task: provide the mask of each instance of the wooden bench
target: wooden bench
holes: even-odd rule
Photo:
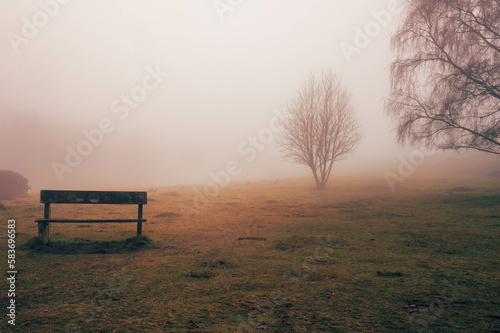
[[[40,195],[40,202],[44,204],[44,218],[35,220],[38,224],[38,233],[44,244],[50,240],[49,227],[49,223],[105,223],[109,222],[126,223],[132,223],[137,222],[137,236],[141,235],[142,231],[142,223],[147,221],[143,217],[143,205],[147,203],[147,192],[115,191],[72,191],[50,190],[41,190]],[[138,204],[138,215],[137,219],[57,219],[51,218],[51,204]]]

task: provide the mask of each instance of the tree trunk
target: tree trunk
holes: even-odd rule
[[[317,183],[316,190],[323,190],[325,189],[325,185],[321,183],[319,183],[318,185]]]
[[[316,188],[319,189],[321,185],[321,182],[317,174],[317,171],[313,168],[311,167],[315,181],[316,185]]]
[[[326,187],[326,182],[323,178],[321,181],[316,182],[316,190],[324,190]]]

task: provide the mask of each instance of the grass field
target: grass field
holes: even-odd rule
[[[35,219],[44,216],[38,195],[11,201],[1,201],[7,209],[1,213],[2,253],[7,256],[6,240],[7,218],[15,218],[17,236],[16,327],[7,324],[7,281],[2,284],[2,318],[0,331],[39,332],[240,332],[254,331],[289,332],[500,332],[500,271],[499,267],[500,239],[500,178],[458,178],[416,174],[392,193],[382,177],[332,178],[329,189],[319,192],[314,190],[311,180],[286,180],[228,185],[185,220],[178,206],[193,207],[193,188],[181,187],[150,190],[143,215],[149,220],[143,227],[144,235],[153,241],[124,240],[135,235],[135,224],[103,224],[99,225],[51,224],[52,245],[41,250],[32,239],[38,234]],[[102,216],[134,218],[136,206],[118,206],[54,205],[52,217]]]

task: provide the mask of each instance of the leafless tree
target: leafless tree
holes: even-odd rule
[[[386,103],[386,111],[394,119],[397,139],[402,145],[407,142],[421,144],[427,147],[448,150],[473,149],[494,154],[500,154],[500,0],[406,0],[404,19],[398,30],[392,38],[391,45],[396,57],[391,66],[391,94]]]
[[[425,146],[446,150],[473,149],[500,155],[500,0],[406,0],[405,17],[399,29],[390,42],[397,59],[391,64],[391,94],[386,103],[386,110],[396,123],[395,127],[397,139],[400,143],[419,143]]]
[[[329,177],[334,163],[344,159],[354,150],[361,138],[359,121],[355,118],[350,93],[342,86],[339,78],[330,71],[325,73],[318,79],[312,74],[289,105],[288,116],[282,120],[282,135],[279,142],[284,152],[284,157],[296,163],[306,165],[311,168],[316,184],[317,189],[324,189]]]

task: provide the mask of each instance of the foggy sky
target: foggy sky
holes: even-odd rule
[[[361,121],[364,138],[352,157],[333,169],[334,174],[343,170],[360,170],[397,161],[399,155],[410,151],[395,145],[390,120],[383,114],[383,100],[389,93],[388,67],[392,59],[389,46],[390,35],[397,25],[399,17],[395,15],[370,38],[370,43],[347,61],[340,46],[343,42],[353,45],[356,33],[376,21],[372,12],[388,11],[389,0],[271,0],[231,1],[236,5],[222,14],[223,21],[212,0],[70,1],[43,0],[39,1],[1,1],[0,6],[0,169],[11,169],[25,174],[33,188],[74,189],[146,187],[188,183],[203,183],[210,179],[210,173],[224,169],[229,160],[237,160],[242,170],[232,181],[309,174],[308,169],[283,161],[275,143],[268,143],[252,157],[245,142],[269,126],[276,109],[282,111],[309,74],[331,69],[341,76],[344,84],[352,93],[354,106]],[[83,132],[99,128],[103,121],[108,130],[82,161],[59,179],[54,172],[54,162],[65,164],[68,146],[73,149],[86,138]],[[41,3],[50,4],[53,16],[30,38],[22,37],[26,20],[43,19]],[[123,96],[145,83],[150,89],[143,101],[132,107],[123,102]],[[26,39],[13,48],[12,34]]]

